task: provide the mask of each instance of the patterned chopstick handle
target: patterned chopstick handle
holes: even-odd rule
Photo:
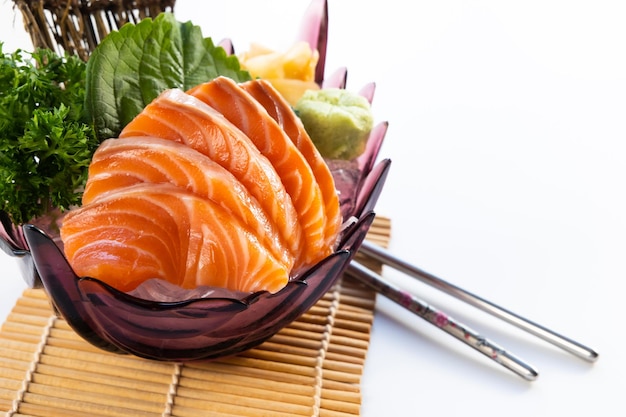
[[[415,296],[399,288],[367,268],[353,261],[348,268],[347,273],[403,307],[476,350],[501,365],[512,371],[527,380],[531,381],[537,379],[538,373],[533,367],[482,336],[473,330],[424,302]]]

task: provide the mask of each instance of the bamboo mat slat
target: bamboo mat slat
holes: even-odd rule
[[[84,341],[74,333],[64,320],[56,317],[44,292],[27,288],[17,302],[0,330],[0,410],[6,417],[116,417],[123,416],[144,417],[269,416],[274,417],[291,416],[349,417],[360,415],[361,398],[360,383],[369,345],[376,293],[347,277],[343,277],[321,300],[306,313],[262,345],[233,357],[210,361],[181,364],[146,360],[129,355],[118,355],[102,351]],[[366,239],[385,246],[389,243],[390,219],[377,216]],[[358,259],[379,271],[381,266],[359,257]]]

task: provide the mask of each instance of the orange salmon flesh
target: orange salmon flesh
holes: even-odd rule
[[[63,221],[61,232],[65,254],[77,275],[97,278],[122,291],[131,291],[147,279],[160,278],[185,288],[201,286],[221,287],[237,291],[278,291],[286,285],[292,272],[314,265],[333,251],[342,222],[339,201],[331,172],[288,103],[269,83],[259,80],[238,84],[226,77],[219,77],[185,92],[176,89],[165,90],[124,128],[118,137],[103,142],[93,156],[81,206],[68,212]]]

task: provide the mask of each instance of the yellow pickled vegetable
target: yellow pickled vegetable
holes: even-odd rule
[[[243,53],[238,56],[242,68],[248,71],[253,77],[267,79],[293,107],[307,90],[316,90],[320,88],[315,82],[315,70],[319,57],[318,50],[312,50],[307,42],[301,41],[295,43],[287,50],[283,52],[275,51],[258,44],[252,44],[249,51]]]

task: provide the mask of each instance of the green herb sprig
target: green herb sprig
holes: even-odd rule
[[[84,106],[86,64],[75,56],[60,56],[50,50],[38,49],[31,53],[18,50],[12,53],[4,53],[0,41],[0,208],[6,212],[17,225],[47,213],[52,208],[66,209],[80,203],[90,161],[98,142],[92,125],[85,122]]]
[[[97,137],[101,140],[118,136],[124,126],[128,123],[165,89],[176,88],[187,90],[201,83],[209,81],[218,76],[226,76],[238,82],[248,81],[252,78],[247,71],[241,69],[239,61],[235,55],[228,55],[223,48],[214,44],[211,38],[205,38],[200,27],[188,22],[179,22],[171,12],[163,12],[153,19],[145,18],[137,24],[127,23],[118,30],[111,32],[95,49],[87,62],[86,91],[86,109],[96,130]]]

